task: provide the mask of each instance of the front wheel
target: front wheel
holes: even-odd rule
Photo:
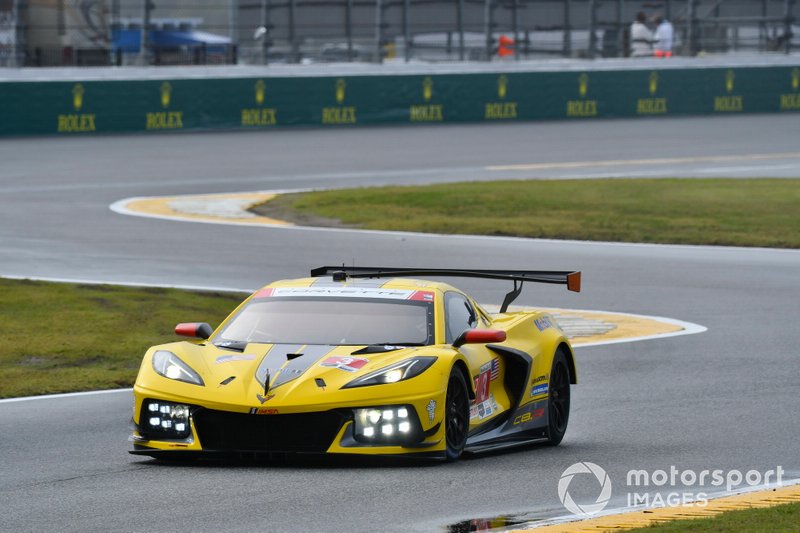
[[[465,447],[469,428],[469,399],[467,386],[464,376],[455,366],[451,371],[448,383],[445,406],[445,425],[446,447],[445,453],[447,461],[456,461],[461,455]]]
[[[567,358],[563,351],[559,349],[555,355],[550,376],[549,388],[548,411],[549,418],[548,423],[548,444],[555,446],[561,442],[566,432],[569,418],[570,400],[570,373]]]

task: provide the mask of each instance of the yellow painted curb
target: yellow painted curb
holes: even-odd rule
[[[710,500],[703,507],[690,505],[671,507],[655,508],[612,515],[566,523],[512,531],[519,532],[534,530],[538,533],[596,533],[600,531],[621,531],[649,526],[671,521],[713,517],[728,511],[742,510],[771,507],[784,504],[800,502],[800,484],[766,490],[722,497]]]
[[[158,197],[135,199],[126,203],[125,208],[132,212],[159,217],[209,222],[259,224],[264,225],[294,225],[288,222],[256,215],[246,210],[252,206],[269,200],[278,195],[270,193],[236,193],[232,194],[213,194],[207,195]]]
[[[551,310],[559,324],[566,324],[571,317],[576,316],[586,320],[597,321],[601,323],[613,325],[613,329],[593,335],[579,335],[569,336],[573,345],[591,344],[602,341],[621,340],[634,338],[660,336],[684,330],[682,326],[658,320],[657,318],[615,313],[583,311]]]
[[[687,332],[687,327],[696,325],[664,318],[602,311],[576,310],[511,306],[508,311],[529,312],[539,310],[551,313],[572,344],[576,346],[629,341],[636,339],[654,338],[679,334]],[[500,306],[492,305],[484,305],[485,309],[490,312],[496,312]]]

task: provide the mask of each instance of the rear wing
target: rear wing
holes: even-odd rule
[[[503,280],[513,281],[514,287],[505,297],[500,309],[501,314],[506,312],[508,307],[521,293],[523,282],[529,282],[566,285],[568,290],[579,293],[581,289],[581,271],[575,271],[502,270],[466,269],[431,269],[396,267],[371,267],[323,266],[311,270],[311,277],[317,277],[331,275],[335,281],[344,281],[349,278],[379,278],[413,276],[431,276],[462,277]]]

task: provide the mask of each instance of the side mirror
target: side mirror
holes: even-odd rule
[[[507,336],[505,331],[501,330],[471,329],[463,332],[453,343],[453,347],[459,347],[465,344],[484,344],[494,342],[502,342],[506,340]]]
[[[181,323],[175,326],[175,332],[177,335],[194,338],[207,339],[213,334],[213,330],[208,323]]]

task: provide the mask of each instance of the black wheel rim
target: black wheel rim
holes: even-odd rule
[[[568,371],[563,363],[559,362],[555,366],[550,385],[550,408],[551,426],[561,434],[566,430],[569,412],[569,400],[570,388]]]
[[[455,377],[451,377],[448,385],[446,405],[446,439],[448,447],[459,452],[463,447],[465,442],[468,429],[468,399],[466,391],[461,382]]]

